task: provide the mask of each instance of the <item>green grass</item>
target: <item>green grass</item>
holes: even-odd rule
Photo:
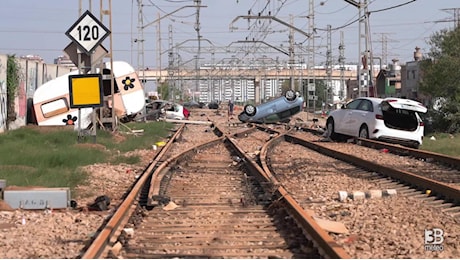
[[[448,155],[456,157],[460,157],[460,134],[452,135],[444,133],[436,133],[424,136],[423,144],[420,147],[420,149],[429,151]],[[431,136],[434,136],[436,140],[430,140]]]
[[[130,123],[126,125],[131,129],[144,130],[142,135],[125,134],[128,129],[120,125],[120,131],[116,134],[98,129],[95,144],[93,136],[86,136],[78,143],[78,133],[72,129],[30,126],[0,134],[0,179],[6,179],[7,185],[24,186],[61,187],[68,187],[72,189],[76,186],[85,182],[87,174],[81,171],[78,167],[98,163],[108,162],[114,164],[124,163],[131,164],[137,164],[141,160],[136,156],[123,156],[123,153],[139,149],[151,149],[152,144],[167,137],[173,125],[168,123],[160,122],[151,122],[147,123]]]

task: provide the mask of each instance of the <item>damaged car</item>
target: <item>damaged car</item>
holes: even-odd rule
[[[398,144],[414,148],[419,148],[423,141],[424,131],[424,123],[419,113],[426,113],[427,109],[424,105],[417,101],[403,98],[385,98],[361,97],[353,100],[344,105],[339,109],[330,112],[326,122],[326,136],[333,140],[337,140],[341,136],[347,136],[378,140],[391,143]]]
[[[268,123],[285,122],[290,120],[290,117],[302,111],[303,109],[304,99],[299,93],[292,90],[287,90],[282,96],[261,104],[257,106],[250,104],[245,105],[242,112],[238,116],[239,120],[244,123]]]
[[[146,120],[158,120],[161,118],[171,119],[178,120],[187,120],[190,115],[190,111],[183,106],[177,103],[164,100],[153,100],[146,105]]]

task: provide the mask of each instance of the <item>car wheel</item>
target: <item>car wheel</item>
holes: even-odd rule
[[[327,120],[326,127],[326,137],[332,139],[330,140],[334,140],[337,139],[337,135],[334,130],[334,120],[332,118],[328,118]]]
[[[253,105],[248,104],[248,106],[247,104],[244,108],[244,112],[249,116],[254,116],[256,113],[256,107]]]
[[[284,95],[288,101],[294,101],[297,97],[296,93],[293,91],[295,90],[289,89]]]
[[[409,146],[410,147],[415,149],[419,149],[420,148],[420,144],[417,142],[414,143]]]
[[[361,127],[359,131],[359,138],[369,139],[367,138],[369,138],[369,134],[368,127],[365,125],[361,126]]]
[[[292,101],[296,99],[296,93],[292,90],[287,90],[285,94],[285,96],[288,101]]]

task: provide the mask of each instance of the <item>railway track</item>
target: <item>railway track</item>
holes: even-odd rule
[[[233,142],[224,132],[216,127],[212,130],[218,137],[204,144],[195,146],[180,154],[174,153],[166,160],[162,159],[170,150],[169,143],[153,162],[145,174],[152,171],[151,177],[141,176],[139,183],[150,182],[149,192],[137,185],[127,198],[139,197],[138,202],[131,200],[119,208],[86,251],[81,258],[95,258],[104,255],[113,256],[114,248],[123,247],[121,254],[128,258],[174,258],[178,257],[195,258],[314,258],[323,257],[344,258],[348,257],[341,248],[336,246],[333,240],[322,230],[291,200],[285,201],[255,161]],[[185,127],[182,127],[171,140],[171,144],[183,139],[180,135]],[[128,226],[135,229],[135,236],[128,238]],[[251,127],[236,134],[253,131]],[[250,141],[252,136],[244,134]],[[308,231],[305,226],[311,226]]]
[[[200,149],[199,153],[192,156],[173,167],[163,176],[159,191],[159,206],[148,212],[136,234],[135,239],[129,241],[124,247],[126,258],[273,258],[304,258],[319,257],[313,248],[308,250],[299,246],[308,244],[305,238],[284,210],[278,207],[270,207],[271,197],[267,196],[255,177],[245,170],[243,163],[228,150],[223,142],[220,140],[215,142],[207,149]]]
[[[459,191],[450,183],[445,183],[424,177],[412,172],[404,171],[384,165],[384,159],[377,162],[367,157],[371,151],[361,151],[362,147],[352,144],[322,142],[321,138],[311,136],[306,140],[304,133],[292,132],[274,139],[261,151],[261,162],[266,164],[264,170],[278,180],[294,197],[304,209],[311,210],[317,217],[343,224],[350,230],[340,233],[332,232],[332,236],[352,257],[363,258],[377,257],[379,258],[448,257],[456,254],[459,228]],[[443,252],[429,252],[424,250],[423,240],[424,230],[434,227],[443,228],[446,241],[452,246]],[[347,191],[348,195],[342,200],[339,196],[339,191]],[[396,192],[395,196],[384,196],[388,189]],[[458,171],[450,169],[445,174],[454,176]],[[374,149],[374,153],[379,155],[381,151]],[[346,152],[342,150],[347,146],[351,146]],[[438,165],[431,161],[432,167]],[[400,161],[406,158],[392,159]],[[290,156],[279,156],[283,153]],[[389,234],[387,237],[381,234]],[[378,230],[379,234],[374,233]]]
[[[460,187],[460,158],[453,157],[421,150],[365,139],[358,139],[350,143],[320,142],[318,136],[310,133],[300,132],[296,132],[287,138],[292,138],[296,139],[300,142],[306,141],[310,147],[336,157],[347,157],[347,160],[368,169],[377,171],[400,182],[424,192],[429,190],[431,196],[437,196],[451,202],[456,204],[460,203],[460,194],[458,190]],[[352,155],[356,157],[350,156],[345,156],[345,154]],[[361,145],[354,145],[358,143]]]
[[[104,169],[105,165],[94,165],[94,182],[104,186],[100,190],[110,196],[111,204],[107,211],[89,212],[72,210],[45,215],[33,212],[2,213],[2,217],[18,220],[25,219],[27,225],[20,225],[10,232],[3,233],[8,251],[4,256],[39,257],[113,258],[120,257],[188,257],[180,255],[189,249],[189,257],[230,257],[246,246],[248,250],[244,257],[262,257],[296,257],[304,253],[314,257],[335,258],[455,258],[459,253],[459,213],[456,193],[447,194],[439,187],[424,186],[407,179],[396,178],[401,173],[393,172],[387,177],[378,171],[387,168],[403,169],[420,179],[432,179],[455,190],[458,184],[455,178],[458,169],[455,158],[439,159],[437,154],[428,155],[398,146],[394,148],[370,141],[369,147],[365,146],[368,140],[359,140],[361,144],[324,142],[320,136],[311,134],[291,125],[248,125],[223,120],[222,114],[214,113],[210,115],[204,114],[195,119],[203,124],[178,124],[166,146],[157,150],[139,151],[148,167],[137,166],[115,165],[114,170]],[[302,238],[296,242],[278,229],[277,239],[285,239],[283,248],[264,255],[260,248],[268,244],[261,236],[257,246],[230,244],[236,235],[230,236],[230,221],[236,224],[240,217],[251,223],[244,228],[264,225],[262,220],[277,224]],[[195,211],[195,221],[186,223],[195,224],[203,235],[191,235],[186,239],[177,234],[173,238],[154,236],[163,244],[163,256],[152,250],[152,237],[145,237],[143,247],[136,240],[142,240],[145,223],[160,231],[162,220],[164,225],[177,225],[180,220],[191,212],[192,207]],[[424,251],[424,230],[442,229],[444,251]],[[218,186],[212,193],[214,177],[210,182],[204,175],[222,175],[225,169],[230,176],[240,176],[247,181],[238,188],[232,180],[222,179],[221,186],[235,189],[219,193]],[[222,210],[221,219],[215,214],[208,218],[199,210],[210,206],[217,211],[222,203],[242,211],[225,219],[224,215],[232,210]],[[31,237],[39,239],[44,246],[28,243],[21,247],[21,238],[37,223],[46,223],[47,228],[44,233],[37,229]],[[396,189],[396,195],[369,199],[366,191]],[[348,229],[347,233],[338,233],[320,223],[324,220],[342,224]],[[192,188],[188,195],[180,195],[174,177],[179,178],[184,186]],[[255,206],[264,208],[265,217],[250,217]],[[211,185],[194,187],[195,175],[203,177],[202,181]],[[187,240],[194,240],[196,249],[201,247],[202,251],[198,252],[186,247]],[[352,155],[361,159],[351,163],[342,160],[344,155]],[[354,191],[366,192],[365,198],[360,200],[354,198]],[[338,199],[338,191],[347,191],[349,196],[342,201]],[[303,139],[323,148],[312,148],[295,138]],[[232,199],[227,198],[226,202],[207,202],[224,198],[227,192]],[[223,232],[213,236],[211,230],[220,228]],[[149,214],[156,211],[163,212],[163,217],[159,214],[149,218]],[[178,207],[168,210],[167,205],[172,201]],[[113,180],[104,181],[103,176],[114,176]],[[170,214],[178,214],[178,219],[173,219]],[[183,252],[173,251],[184,246]],[[223,147],[213,152],[219,143]],[[359,166],[360,160],[369,166]],[[154,191],[158,196],[148,195]],[[179,244],[169,243],[177,240]],[[149,160],[146,155],[154,156]],[[205,239],[209,235],[213,240]]]
[[[372,247],[376,245],[373,236],[366,236],[361,233],[368,224],[378,231],[379,225],[365,220],[369,215],[360,216],[359,210],[375,211],[379,203],[387,208],[382,218],[386,219],[393,209],[391,205],[403,196],[411,195],[419,201],[424,198],[417,193],[417,189],[427,191],[418,184],[410,184],[410,178],[392,187],[398,191],[398,196],[370,202],[348,200],[338,202],[336,189],[332,194],[321,177],[333,175],[334,169],[349,171],[349,177],[367,182],[367,188],[388,187],[393,181],[384,179],[376,173],[374,164],[367,170],[369,161],[361,160],[364,165],[356,167],[357,161],[331,163],[333,169],[321,170],[312,176],[298,173],[316,164],[305,158],[317,156],[312,154],[325,153],[327,158],[343,158],[335,153],[336,148],[328,149],[324,147],[334,143],[312,142],[322,148],[314,148],[299,136],[305,134],[287,126],[265,127],[231,124],[211,125],[206,128],[188,125],[182,128],[207,133],[207,145],[190,144],[194,134],[187,136],[187,131],[177,131],[172,140],[177,146],[164,153],[148,171],[154,172],[149,190],[136,193],[141,197],[131,203],[131,214],[124,213],[125,220],[116,225],[110,225],[113,234],[91,244],[100,248],[91,252],[91,245],[82,258],[95,258],[105,254],[110,256],[117,244],[123,258],[269,258],[273,257],[288,258],[326,257],[338,258],[379,256],[386,257],[425,257],[413,248],[423,246],[419,234],[407,245],[401,242],[407,249],[387,247],[380,247],[388,253],[375,252]],[[455,216],[458,195],[453,186],[451,193],[445,191],[440,181],[441,186],[432,188],[433,193],[424,195],[433,203],[421,205],[429,209],[438,208]],[[316,223],[318,218],[345,223],[350,230],[345,234],[327,232]],[[449,243],[459,230],[455,220],[447,220],[454,228],[445,228],[445,239]],[[293,146],[307,147],[310,152],[275,149],[282,141]],[[285,162],[277,160],[278,154],[306,155],[301,159]],[[456,251],[446,250],[442,252],[434,252],[430,257],[449,255]],[[416,224],[410,222],[402,225],[406,230]],[[188,151],[180,148],[183,143],[188,143]],[[125,230],[134,229],[135,236]],[[379,219],[375,212],[371,217]],[[430,228],[426,223],[419,226]],[[322,185],[324,190],[315,190]],[[350,162],[355,168],[350,170]],[[425,214],[424,209],[420,209],[421,214]],[[419,203],[407,200],[415,205]]]

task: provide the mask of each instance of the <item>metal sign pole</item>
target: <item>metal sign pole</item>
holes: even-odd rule
[[[87,73],[95,74],[95,67],[93,63],[98,60],[95,53],[100,49],[102,41],[111,34],[110,30],[101,23],[90,11],[92,5],[90,0],[90,10],[88,10],[67,30],[66,34],[77,46],[78,62],[79,74],[90,75]],[[97,124],[95,106],[103,105],[103,101],[95,103],[97,95],[103,100],[102,87],[102,76],[100,76],[98,81],[91,81],[94,85],[78,82],[76,87],[80,90],[81,87],[90,90],[96,90],[91,88],[97,86],[102,93],[93,92],[95,100],[79,100],[79,102],[84,101],[84,104],[79,103],[77,104],[79,113],[78,116],[79,139],[80,141],[81,129],[81,107],[91,107],[92,109],[91,117],[92,125],[91,135],[93,135],[94,142],[96,142],[96,130]],[[86,54],[88,57],[82,72],[82,54]],[[71,104],[75,101],[73,96]],[[81,1],[80,3],[80,13],[81,11]],[[112,75],[113,73],[113,63],[112,65]],[[112,98],[114,93],[112,89]],[[82,96],[78,96],[78,98],[82,98]],[[89,104],[85,102],[90,101]],[[74,87],[70,86],[68,87],[72,88]]]
[[[78,121],[78,135],[77,140],[79,143],[82,142],[83,137],[81,129],[81,108],[78,108],[78,119],[80,119],[76,121]]]

